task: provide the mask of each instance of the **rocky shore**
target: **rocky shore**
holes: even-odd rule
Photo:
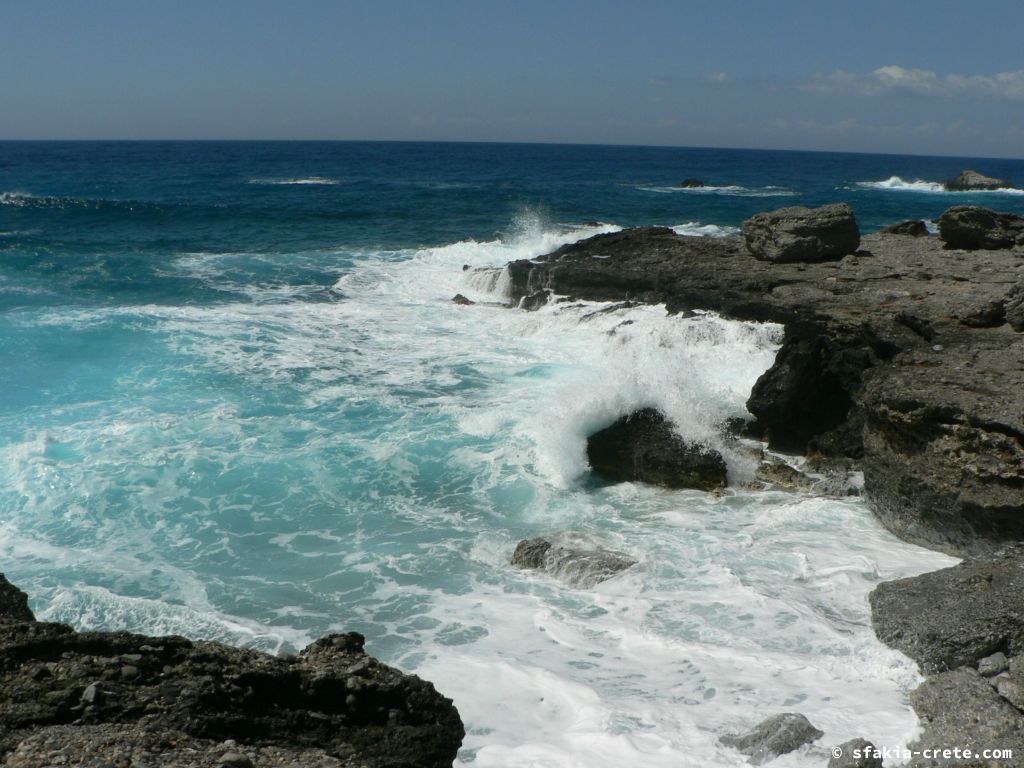
[[[47,766],[148,766],[164,768],[439,768],[451,766],[465,733],[456,707],[429,683],[386,666],[364,652],[362,636],[354,633],[325,636],[294,656],[274,657],[260,652],[177,637],[150,637],[123,632],[78,632],[67,625],[35,621],[24,594],[0,576],[0,762],[12,768],[43,768]]]
[[[923,222],[907,222],[861,238],[850,206],[836,205],[812,210],[796,208],[762,214],[745,223],[741,237],[684,237],[667,228],[650,227],[601,235],[563,247],[543,257],[508,264],[513,305],[530,310],[551,301],[599,300],[665,303],[670,313],[710,309],[732,318],[784,324],[784,341],[773,366],[756,382],[746,406],[756,419],[746,429],[780,451],[807,455],[820,462],[852,462],[863,470],[866,496],[881,523],[902,539],[967,559],[955,568],[879,586],[871,597],[874,626],[879,639],[911,656],[930,677],[910,697],[924,728],[916,747],[1005,748],[1018,755],[1012,759],[912,758],[910,766],[1012,766],[1024,759],[1024,572],[1024,514],[1024,218],[967,205],[948,210],[939,221],[940,236],[930,235]],[[836,759],[830,766],[882,765],[877,759]]]

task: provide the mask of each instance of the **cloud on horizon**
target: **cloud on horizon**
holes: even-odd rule
[[[875,96],[900,93],[924,96],[939,96],[943,97],[968,96],[1024,101],[1024,69],[1001,72],[990,75],[939,74],[931,70],[901,67],[897,65],[886,65],[866,74],[839,70],[824,75],[818,74],[798,87],[803,91],[823,93],[850,93],[867,96]]]

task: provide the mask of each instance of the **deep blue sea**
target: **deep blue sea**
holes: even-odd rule
[[[479,766],[741,766],[745,759],[716,739],[779,711],[804,711],[826,734],[819,746],[777,760],[779,768],[823,765],[827,746],[860,735],[888,748],[905,744],[917,725],[906,694],[920,680],[913,663],[874,640],[865,596],[879,581],[942,567],[953,560],[900,542],[880,528],[861,499],[745,490],[754,460],[717,434],[722,420],[741,414],[752,383],[772,363],[782,329],[710,316],[668,317],[663,308],[556,304],[532,313],[505,308],[502,265],[596,233],[649,223],[712,236],[732,233],[754,212],[790,205],[850,201],[865,232],[907,218],[934,218],[950,205],[972,202],[1024,214],[1024,194],[951,194],[934,183],[970,167],[1024,186],[1024,161],[705,149],[490,144],[203,142],[0,143],[0,568],[29,594],[39,616],[83,627],[174,633],[279,651],[294,650],[329,631],[358,630],[379,658],[429,679],[456,701],[469,730],[459,764]],[[732,487],[722,495],[587,483],[585,436],[642,404],[663,408],[685,436],[724,450]],[[542,533],[626,552],[640,562],[627,573],[593,588],[506,565],[517,540]],[[704,189],[675,189],[688,176],[706,181]],[[480,302],[472,307],[450,303],[457,292]]]

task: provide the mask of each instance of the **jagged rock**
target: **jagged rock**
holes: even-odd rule
[[[704,182],[698,179],[692,178],[687,178],[680,182],[678,185],[679,188],[701,188],[706,186]]]
[[[911,703],[918,715],[923,729],[920,738],[909,746],[911,750],[969,748],[977,752],[986,749],[1010,749],[1016,757],[1024,753],[1024,716],[1001,696],[973,669],[961,667],[929,678],[910,694]],[[911,768],[1015,768],[1020,765],[1019,758],[999,759],[966,758],[959,756],[930,758],[916,754],[907,765]]]
[[[999,553],[966,561],[954,567],[881,584],[870,594],[873,627],[880,640],[915,660],[925,673],[941,672],[966,665],[974,668],[979,661],[997,652],[1024,653],[1024,546],[1016,546]]]
[[[5,575],[0,572],[0,620],[26,621],[31,622],[36,620],[28,604],[28,598],[26,594],[8,581]]]
[[[1005,319],[1014,330],[1018,332],[1024,332],[1024,281],[1017,284],[1010,292],[1005,302],[1004,307]]]
[[[847,741],[833,749],[833,754],[829,761],[827,768],[882,768],[883,764],[879,751],[874,744],[867,740],[858,738]]]
[[[477,302],[472,301],[462,294],[457,294],[452,298],[452,302],[458,305],[469,306],[473,305]]]
[[[804,715],[796,713],[785,713],[768,718],[746,733],[725,735],[720,738],[721,743],[735,748],[749,757],[748,762],[754,765],[760,765],[781,755],[789,753],[821,737],[824,733],[812,725]]]
[[[956,206],[948,209],[939,217],[939,234],[947,248],[966,250],[995,250],[1011,248],[1017,245],[1024,245],[1024,218],[1013,213],[999,212],[980,206]]]
[[[949,191],[986,191],[1000,189],[1012,189],[1013,185],[1006,180],[988,176],[972,170],[964,170],[953,179],[944,182],[945,188]]]
[[[564,579],[575,585],[583,587],[591,587],[616,575],[635,565],[637,561],[623,554],[609,550],[597,549],[587,549],[563,545],[542,537],[522,541],[517,545],[511,560],[511,564],[522,568],[541,570]]]
[[[779,488],[794,490],[810,490],[813,485],[813,481],[805,475],[781,459],[771,456],[765,456],[755,470],[755,477],[759,480]]]
[[[547,290],[539,290],[521,298],[518,304],[518,308],[527,311],[535,311],[546,305],[550,300],[551,296],[551,292]]]
[[[709,491],[725,487],[727,471],[726,463],[718,452],[704,446],[686,442],[678,436],[667,418],[656,409],[644,408],[621,418],[610,426],[590,436],[587,441],[587,456],[591,468],[606,479],[617,482],[639,481],[674,488],[690,488]]]
[[[927,236],[930,234],[924,221],[919,219],[905,221],[886,226],[879,230],[879,233],[886,234],[892,234],[919,237]]]
[[[815,208],[796,206],[758,214],[745,221],[742,226],[742,235],[748,251],[757,259],[773,262],[813,262],[838,258],[855,252],[860,244],[859,229],[851,207],[844,202]]]
[[[363,637],[355,633],[328,636],[312,644],[295,657],[285,658],[210,642],[193,642],[180,637],[149,637],[123,632],[77,632],[64,624],[8,620],[0,623],[0,668],[5,676],[0,691],[0,757],[12,753],[9,765],[52,765],[43,758],[54,724],[67,728],[58,740],[69,764],[83,764],[100,739],[127,749],[144,733],[171,740],[178,734],[212,743],[232,739],[247,747],[272,748],[284,753],[317,749],[364,768],[449,768],[465,734],[453,702],[437,693],[431,684],[382,664],[363,652]],[[79,728],[118,727],[99,734]],[[79,743],[83,752],[66,751]],[[135,674],[121,674],[130,666]]]

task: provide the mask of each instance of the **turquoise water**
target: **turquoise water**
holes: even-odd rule
[[[1024,197],[1011,193],[949,194],[926,184],[969,167],[1024,183],[1024,162],[722,150],[508,145],[317,143],[0,143],[0,550],[7,575],[30,593],[37,613],[78,626],[176,633],[281,651],[295,649],[328,631],[359,630],[380,658],[426,677],[455,699],[470,730],[460,762],[480,766],[742,765],[738,755],[717,745],[717,734],[759,720],[766,711],[804,710],[827,735],[823,746],[863,734],[888,747],[903,743],[915,726],[905,695],[918,679],[911,663],[873,640],[865,596],[878,581],[947,565],[951,559],[898,542],[881,529],[861,500],[743,491],[754,462],[719,436],[722,422],[742,413],[750,386],[773,359],[781,329],[702,316],[670,319],[660,306],[598,312],[600,305],[554,305],[532,314],[504,308],[500,271],[468,271],[547,252],[564,243],[631,224],[665,224],[684,232],[727,235],[753,212],[786,205],[850,200],[864,230],[971,201],[1024,213]],[[715,444],[728,458],[732,488],[720,497],[634,486],[596,487],[586,479],[585,436],[642,404],[662,407],[687,437]],[[640,565],[592,590],[506,566],[519,538],[554,532],[630,553]],[[779,766],[819,765],[825,751],[780,759]],[[693,175],[713,186],[689,192],[672,186]],[[482,303],[465,308],[449,302],[459,292]]]

